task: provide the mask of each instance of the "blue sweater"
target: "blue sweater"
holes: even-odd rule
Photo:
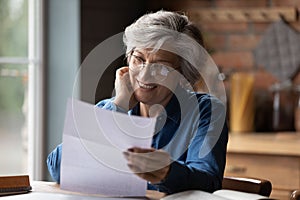
[[[170,194],[186,190],[197,189],[209,192],[212,192],[221,188],[226,159],[226,152],[228,137],[228,131],[225,120],[226,111],[224,105],[216,98],[209,95],[185,91],[182,89],[175,93],[166,107],[164,112],[157,118],[156,130],[152,142],[152,147],[158,149],[163,149],[169,153],[173,161],[170,167],[170,170],[166,178],[161,182],[157,184],[148,184],[148,189],[156,190]],[[49,154],[47,161],[48,169],[52,177],[56,182],[60,182],[60,164],[61,160],[62,144],[60,144],[54,151]],[[97,106],[104,109],[125,112],[115,105],[112,98],[100,101]],[[140,111],[139,104],[127,113],[130,115],[139,115]]]

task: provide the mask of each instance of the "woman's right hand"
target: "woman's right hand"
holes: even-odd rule
[[[116,95],[114,100],[114,104],[115,104],[123,109],[127,111],[131,109],[138,103],[134,96],[134,91],[131,84],[129,76],[129,67],[127,66],[119,68],[116,72],[115,87],[115,91]]]

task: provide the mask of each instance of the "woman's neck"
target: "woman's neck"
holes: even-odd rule
[[[140,101],[140,115],[144,117],[149,117],[149,112],[150,106],[142,103]]]
[[[141,102],[139,103],[140,105],[140,115],[144,117],[156,117],[160,115],[164,110],[166,106],[171,99],[172,96],[168,97],[164,103],[151,105],[145,104]]]

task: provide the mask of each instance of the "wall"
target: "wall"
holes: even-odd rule
[[[270,86],[277,82],[275,77],[261,67],[255,65],[252,52],[271,23],[272,22],[262,23],[249,22],[229,23],[219,23],[217,22],[209,23],[194,21],[202,30],[207,48],[211,54],[215,62],[226,75],[225,85],[229,98],[230,90],[230,85],[229,80],[232,73],[240,71],[254,74],[255,78],[256,127],[255,131],[268,131],[272,130],[272,94],[269,90]],[[82,1],[81,10],[81,57],[82,62],[90,52],[99,44],[111,36],[124,30],[124,28],[140,16],[148,11],[153,11],[162,9],[169,10],[182,11],[188,13],[188,9],[207,8],[260,8],[293,6],[299,10],[300,6],[300,0],[195,0],[187,0],[183,1],[179,0],[156,0],[140,1],[136,0],[120,2],[116,0],[106,1],[88,0],[90,1]],[[111,96],[113,90],[114,76],[114,72],[116,68],[124,64],[121,56],[108,66],[94,66],[95,69],[83,73],[81,79],[81,94],[82,100],[89,102],[94,103],[101,99]],[[99,78],[99,82],[96,91],[91,91],[95,84],[90,80]],[[102,77],[97,77],[96,68],[105,70]],[[298,21],[291,24],[296,30],[300,30],[300,22]],[[300,85],[300,72],[295,78],[294,82]]]
[[[213,59],[220,68],[227,76],[225,83],[229,94],[230,93],[228,80],[233,72],[242,71],[249,73],[253,73],[255,76],[256,113],[256,131],[268,131],[272,130],[271,113],[272,115],[272,96],[269,90],[270,86],[278,81],[273,75],[265,70],[260,66],[256,66],[254,60],[252,52],[260,40],[263,34],[272,22],[257,23],[253,22],[237,22],[239,23],[225,22],[220,23],[218,22],[195,22],[202,30],[207,48],[211,54]],[[181,1],[177,0],[173,1],[169,0],[162,1],[154,0],[148,2],[148,10],[155,10],[164,9],[169,10],[182,11],[188,14],[188,10],[192,9],[215,8],[256,8],[281,7],[294,7],[300,11],[300,0],[223,0],[191,0]],[[291,26],[300,32],[300,21],[291,23]],[[294,84],[300,84],[300,73],[298,73],[294,79]]]
[[[45,93],[46,97],[46,131],[47,135],[46,140],[46,157],[58,144],[62,143],[62,137],[65,114],[67,99],[73,96],[73,88],[75,77],[80,63],[80,43],[79,36],[80,34],[79,29],[80,23],[79,18],[80,0],[48,0],[45,5],[46,13],[46,51],[46,89]],[[51,180],[47,172],[48,180]],[[46,158],[43,164],[46,165]]]
[[[124,49],[123,42],[119,40],[119,44],[115,44],[111,43],[107,48],[108,49],[103,51],[91,52],[98,46],[104,44],[104,41],[115,35],[124,31],[124,29],[140,16],[146,12],[145,3],[144,1],[135,0],[127,1],[112,0],[108,1],[90,0],[85,1],[81,1],[81,56],[82,64],[85,60],[89,64],[84,63],[84,67],[81,67],[81,96],[82,100],[92,103],[95,103],[102,99],[111,97],[114,86],[114,80],[115,70],[125,64],[123,61],[124,55],[119,57],[113,58],[111,63],[107,66],[104,61],[113,55],[109,53],[109,51],[116,52],[121,50],[125,52]],[[93,61],[93,54],[99,54],[94,56],[96,60]],[[88,60],[86,56],[90,56]]]

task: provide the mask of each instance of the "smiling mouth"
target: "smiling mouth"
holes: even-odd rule
[[[152,84],[145,84],[138,81],[137,82],[140,88],[145,89],[152,89],[156,87],[158,87]]]

